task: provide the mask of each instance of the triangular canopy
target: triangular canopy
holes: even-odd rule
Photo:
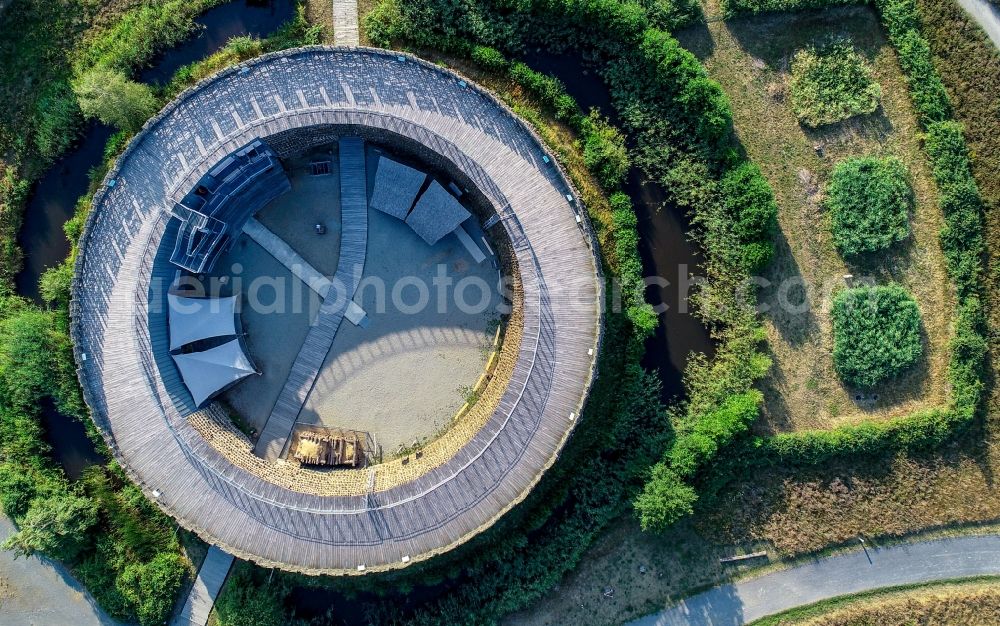
[[[237,296],[218,298],[195,298],[168,294],[170,350],[175,350],[194,341],[216,337],[236,335],[235,318],[235,311]]]
[[[253,365],[244,353],[237,338],[224,344],[201,352],[172,355],[184,382],[191,394],[196,405],[200,407],[208,400],[234,383],[256,372]]]

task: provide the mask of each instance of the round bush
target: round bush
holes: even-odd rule
[[[838,293],[834,299],[832,315],[835,346],[833,354],[835,369],[844,382],[855,387],[870,388],[899,374],[914,365],[921,356],[922,348],[920,333],[921,323],[919,308],[908,292],[898,285],[849,288]]]
[[[846,159],[836,165],[826,191],[826,206],[830,213],[835,244],[843,256],[852,256],[884,250],[910,235],[909,215],[914,206],[914,197],[906,167],[895,157],[882,158],[865,157]]]
[[[808,48],[797,52],[792,59],[790,89],[792,107],[800,122],[809,127],[817,127],[838,122],[857,115],[874,113],[879,106],[881,91],[866,60],[858,53],[848,41],[838,41],[822,49]]]

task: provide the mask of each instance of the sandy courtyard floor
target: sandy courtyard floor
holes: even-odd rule
[[[472,387],[483,372],[499,315],[496,311],[499,298],[496,288],[497,274],[487,260],[477,266],[455,236],[448,235],[431,248],[403,222],[371,209],[365,279],[378,278],[385,282],[385,293],[380,293],[376,283],[363,283],[354,300],[369,313],[370,325],[364,329],[348,323],[342,324],[315,386],[299,418],[299,422],[359,430],[372,433],[389,456],[400,446],[431,437],[445,427],[465,401],[463,388]],[[439,272],[454,284],[475,282],[489,288],[484,305],[461,310],[449,289],[441,308],[432,282]],[[411,314],[405,308],[418,303],[420,289],[406,283],[417,280],[428,287],[429,305]],[[469,286],[464,291],[465,303],[479,305],[483,300],[480,288]],[[393,293],[397,288],[404,311],[393,306]]]
[[[484,370],[500,314],[497,309],[502,300],[497,289],[498,275],[489,258],[479,265],[454,235],[446,236],[434,246],[428,246],[404,222],[370,209],[365,275],[354,301],[368,312],[368,326],[363,328],[344,321],[298,421],[306,424],[353,429],[371,433],[389,456],[400,446],[430,439],[446,428]],[[319,307],[320,298],[245,234],[218,263],[216,276],[228,276],[242,294],[242,318],[248,350],[263,375],[250,377],[224,394],[223,399],[258,433],[267,419]],[[334,146],[332,154],[322,151],[288,162],[293,189],[260,212],[256,218],[326,276],[333,276],[338,262],[341,219],[338,163]],[[369,147],[367,161],[368,191],[371,196],[379,151]],[[330,175],[310,176],[309,162],[326,158],[330,160]],[[326,235],[316,235],[313,227],[317,222],[326,225]],[[476,240],[482,234],[475,225],[469,226]],[[427,306],[416,307],[426,291]],[[461,298],[457,298],[455,286],[461,285]]]

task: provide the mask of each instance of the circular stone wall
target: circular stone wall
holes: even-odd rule
[[[269,55],[224,71],[180,95],[134,139],[96,196],[81,243],[73,289],[72,330],[81,383],[95,420],[124,467],[151,498],[186,527],[232,554],[269,566],[310,573],[354,573],[402,566],[447,550],[484,529],[525,496],[556,457],[580,413],[593,378],[601,334],[603,285],[586,216],[567,180],[532,132],[491,96],[452,73],[408,56],[374,50],[314,47]],[[509,238],[521,285],[521,338],[507,385],[500,391],[496,407],[464,445],[446,455],[414,460],[400,477],[382,479],[374,466],[365,483],[332,495],[298,487],[282,467],[236,463],[203,436],[216,408],[189,414],[175,390],[180,382],[163,368],[165,325],[160,294],[173,271],[157,260],[169,243],[169,208],[223,157],[257,137],[273,143],[278,152],[347,135],[397,141],[418,152],[485,200]]]

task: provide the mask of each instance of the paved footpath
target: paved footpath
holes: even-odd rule
[[[357,0],[332,0],[333,4],[334,28],[334,45],[341,46],[359,46],[358,8]]]
[[[0,550],[0,623],[4,626],[41,626],[56,625],[91,626],[113,626],[119,623],[106,615],[82,586],[61,564],[36,557],[14,559],[13,553]],[[0,514],[0,542],[15,531],[9,519]]]
[[[764,575],[744,582],[720,586],[688,598],[676,606],[632,622],[632,626],[729,625],[742,624],[793,608],[835,597],[887,587],[985,575],[1000,575],[1000,536],[988,535],[945,539],[876,549],[817,559],[810,563]]]
[[[222,587],[234,560],[232,556],[212,545],[209,550],[198,572],[193,585],[181,610],[172,622],[170,626],[206,626],[215,601]]]

